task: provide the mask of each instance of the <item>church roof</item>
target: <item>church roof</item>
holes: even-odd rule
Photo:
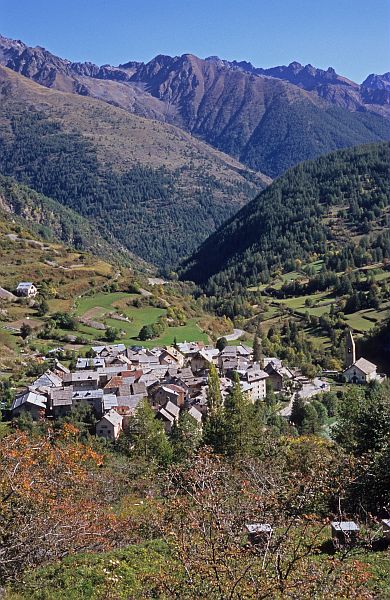
[[[376,365],[367,360],[363,358],[359,358],[358,360],[354,362],[351,366],[344,370],[347,371],[353,368],[357,368],[362,372],[367,375],[372,373],[376,371],[377,367]]]
[[[352,365],[358,368],[363,372],[367,374],[369,374],[375,371],[376,371],[377,367],[376,365],[367,360],[363,358],[360,358]]]

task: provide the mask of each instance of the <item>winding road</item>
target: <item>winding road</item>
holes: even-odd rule
[[[220,338],[219,339],[223,337],[228,341],[232,341],[237,340],[245,334],[245,331],[240,329],[233,329],[233,333],[231,334],[220,336]]]

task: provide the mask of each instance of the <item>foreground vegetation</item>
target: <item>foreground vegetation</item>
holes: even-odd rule
[[[253,406],[234,388],[222,408],[214,385],[210,382],[210,413],[202,432],[188,416],[183,416],[168,438],[147,402],[140,405],[127,430],[114,445],[89,436],[87,424],[57,423],[55,427],[19,420],[19,428],[3,438],[0,446],[1,538],[0,580],[7,586],[7,598],[47,600],[55,594],[66,600],[120,598],[296,598],[373,598],[388,599],[389,555],[379,521],[390,509],[388,462],[389,458],[390,386],[377,384],[339,394],[333,407],[337,418],[331,440],[315,435],[299,435],[294,424],[276,420],[270,399]],[[358,543],[339,547],[332,542],[329,525],[331,519],[355,519],[362,525]],[[271,523],[274,533],[266,545],[247,542],[246,523]]]

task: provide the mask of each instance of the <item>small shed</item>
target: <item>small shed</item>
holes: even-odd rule
[[[385,539],[390,541],[390,519],[382,519],[381,523],[383,530],[383,534]]]
[[[245,528],[247,529],[248,535],[249,540],[254,544],[263,544],[268,542],[272,535],[273,529],[271,525],[267,523],[253,523],[251,524],[246,524]]]
[[[331,523],[332,538],[337,539],[339,543],[344,544],[351,543],[355,542],[358,536],[360,529],[359,525],[353,521],[335,521]]]

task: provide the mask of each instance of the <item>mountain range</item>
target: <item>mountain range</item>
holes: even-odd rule
[[[390,136],[388,123],[390,87],[389,74],[371,75],[360,85],[340,76],[331,68],[324,70],[298,63],[266,69],[258,68],[247,62],[227,61],[214,57],[202,59],[190,54],[174,57],[159,55],[147,63],[131,61],[115,66],[73,62],[56,56],[41,47],[31,48],[23,42],[0,37],[0,173],[46,198],[39,212],[27,211],[30,219],[53,224],[52,216],[43,217],[48,201],[63,205],[73,214],[71,233],[66,228],[66,214],[59,209],[57,229],[64,241],[76,239],[79,246],[89,248],[94,235],[74,237],[79,217],[94,222],[93,229],[101,240],[98,246],[106,252],[107,242],[117,252],[139,257],[168,273],[186,257],[193,255],[205,239],[277,177],[296,164],[341,148],[385,140]]]
[[[279,66],[268,69],[257,68],[247,62],[227,61],[214,57],[201,59],[191,54],[173,57],[158,55],[146,64],[132,61],[115,66],[73,62],[57,57],[41,47],[31,48],[21,42],[0,37],[0,63],[46,87],[99,99],[141,116],[176,125],[248,166],[273,178],[295,164],[338,148],[385,139],[390,135],[386,117],[389,113],[390,101],[389,74],[371,75],[360,85],[336,73],[332,67],[324,70],[294,62],[287,66]]]

